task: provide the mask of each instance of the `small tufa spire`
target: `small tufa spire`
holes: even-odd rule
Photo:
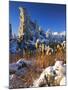
[[[13,38],[12,31],[12,26],[13,25],[9,24],[9,39],[11,40]]]

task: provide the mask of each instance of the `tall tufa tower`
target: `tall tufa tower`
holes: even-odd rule
[[[25,8],[19,7],[20,13],[20,24],[19,28],[18,37],[23,39],[24,35],[25,28],[26,20],[26,12]]]

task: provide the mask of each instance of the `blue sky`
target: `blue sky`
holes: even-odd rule
[[[62,31],[66,30],[66,6],[65,5],[55,4],[49,4],[35,3],[22,2],[10,1],[9,4],[9,21],[12,25],[13,34],[14,33],[16,33],[17,35],[20,21],[19,16],[19,9],[18,9],[21,5],[21,7],[25,7],[26,8],[28,13],[30,16],[33,22],[34,21],[36,20],[37,22],[45,32],[49,29],[53,31],[61,32]]]

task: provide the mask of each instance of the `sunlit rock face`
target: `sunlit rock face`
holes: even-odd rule
[[[20,13],[20,23],[18,35],[20,39],[22,37],[23,38],[25,27],[25,8],[23,8],[19,7]]]

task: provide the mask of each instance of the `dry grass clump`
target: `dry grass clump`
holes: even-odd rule
[[[27,60],[33,60],[37,63],[35,63],[37,67],[42,68],[49,67],[47,66],[54,65],[55,61],[55,57],[57,60],[64,60],[62,61],[66,62],[66,53],[64,52],[60,49],[60,51],[58,48],[57,52],[50,55],[46,55],[46,52],[45,54],[43,53],[39,53],[41,52],[37,53],[37,51],[35,54],[31,55],[27,53],[25,55],[19,54],[10,54],[9,59],[10,57],[9,63],[12,63],[17,61],[21,58],[23,58]]]

